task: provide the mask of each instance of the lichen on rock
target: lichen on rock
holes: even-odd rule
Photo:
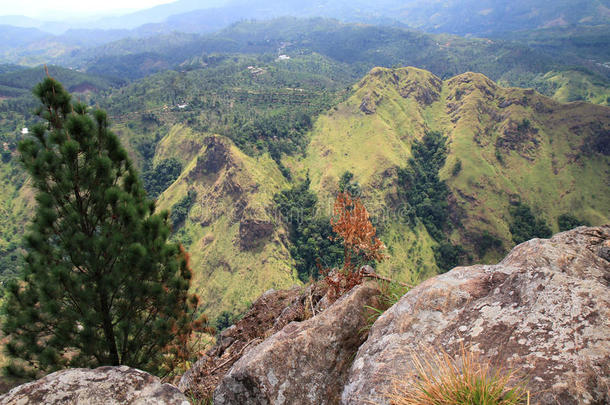
[[[85,369],[81,368],[58,371],[38,380],[18,386],[0,397],[0,404],[7,405],[119,405],[127,404],[138,405],[189,405],[188,399],[174,386],[162,383],[159,378],[142,371],[125,366],[115,367],[106,366],[93,369]]]
[[[610,245],[610,225],[593,228],[583,227],[556,235],[550,239],[534,239],[517,246],[499,265],[480,265],[458,268],[428,280],[406,294],[402,299],[379,318],[372,328],[368,339],[359,350],[351,369],[349,379],[342,393],[342,404],[360,404],[364,399],[379,404],[387,404],[386,391],[397,378],[403,378],[412,367],[412,355],[423,347],[441,349],[452,355],[459,355],[462,344],[493,365],[523,371],[535,404],[593,404],[610,403],[610,263],[604,253],[605,247]]]

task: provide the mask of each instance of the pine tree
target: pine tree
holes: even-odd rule
[[[14,360],[7,370],[13,373],[29,370],[33,374],[69,367],[92,367],[102,365],[127,365],[153,372],[161,372],[168,350],[181,355],[180,343],[186,341],[193,330],[197,297],[188,293],[191,276],[186,252],[180,246],[168,242],[170,231],[167,211],[156,215],[154,202],[147,199],[137,173],[115,134],[109,130],[105,112],[97,109],[90,114],[86,105],[71,101],[71,97],[56,80],[47,78],[33,91],[43,104],[37,114],[46,122],[33,128],[33,136],[18,145],[22,161],[36,192],[37,209],[25,239],[26,256],[22,277],[10,285],[4,307],[5,317],[3,329],[8,339],[7,352]]]

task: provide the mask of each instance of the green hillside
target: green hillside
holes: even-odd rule
[[[483,75],[468,73],[443,81],[429,72],[413,68],[395,69],[376,68],[357,85],[351,97],[319,117],[307,135],[308,143],[304,154],[285,155],[281,162],[291,170],[293,182],[310,175],[313,190],[317,193],[320,216],[329,216],[340,176],[347,171],[351,171],[362,188],[364,201],[374,218],[382,239],[387,244],[390,257],[378,270],[397,279],[416,282],[439,272],[435,255],[441,242],[431,236],[422,218],[409,219],[409,205],[401,192],[398,172],[408,164],[414,141],[422,139],[426,131],[438,131],[448,137],[448,153],[439,177],[449,185],[449,217],[443,232],[449,242],[464,247],[463,262],[474,261],[494,262],[514,244],[510,229],[512,207],[519,202],[529,205],[535,214],[556,232],[558,217],[566,212],[595,225],[610,220],[610,196],[607,185],[609,162],[607,140],[610,127],[610,108],[583,103],[560,104],[531,90],[500,87]],[[245,155],[226,138],[196,133],[178,124],[158,143],[155,162],[173,157],[184,162],[185,169],[178,180],[160,197],[159,207],[177,210],[189,192],[196,195],[188,209],[185,224],[179,226],[175,236],[185,243],[192,255],[198,289],[213,316],[223,309],[238,311],[264,290],[299,282],[290,256],[286,225],[273,211],[273,194],[290,186],[268,154]],[[462,170],[454,171],[458,159]]]
[[[194,196],[185,211],[184,223],[174,221],[175,238],[183,243],[191,255],[191,266],[194,270],[194,283],[197,292],[203,299],[206,312],[211,315],[218,315],[221,310],[242,311],[247,303],[251,303],[264,291],[270,288],[286,288],[299,282],[287,246],[286,234],[274,211],[273,196],[287,184],[274,161],[267,155],[249,157],[242,152],[227,138],[212,135],[193,141],[190,131],[176,127],[160,145],[172,144],[171,151],[161,146],[156,158],[174,157],[179,159],[186,156],[190,159],[181,175],[158,199],[158,209],[169,209],[174,213],[189,194]],[[183,154],[182,149],[196,154],[192,157]],[[200,142],[198,153],[195,142]]]
[[[292,256],[288,221],[278,213],[274,196],[309,176],[312,190],[317,194],[319,217],[329,217],[341,175],[352,172],[390,256],[378,270],[396,279],[418,282],[453,264],[474,261],[494,262],[515,243],[519,213],[530,207],[535,218],[557,232],[559,215],[570,213],[578,221],[601,225],[610,219],[609,167],[610,108],[581,102],[561,104],[530,89],[503,88],[481,74],[466,73],[444,80],[427,71],[414,68],[376,68],[345,93],[340,80],[332,80],[324,74],[302,72],[323,61],[331,73],[337,66],[320,56],[312,55],[286,63],[252,58],[225,60],[202,70],[161,73],[113,92],[107,102],[117,131],[144,176],[170,185],[158,198],[158,208],[171,210],[175,238],[187,246],[195,274],[194,285],[212,318],[224,310],[240,312],[264,291],[300,283]],[[18,242],[32,202],[13,154],[18,135],[4,135],[7,145],[0,175],[6,191],[2,197],[0,264],[5,277],[16,268]],[[432,195],[446,184],[448,191],[418,202],[414,189]],[[432,153],[440,164],[440,171],[415,155]],[[436,212],[434,219],[421,212]]]
[[[551,85],[550,94],[552,98],[560,102],[587,101],[597,104],[604,105],[610,105],[610,90],[606,82],[595,75],[589,74],[580,70],[570,70],[561,72],[552,71],[543,76],[544,80]]]
[[[509,207],[519,201],[528,204],[554,231],[558,231],[557,218],[564,213],[570,213],[582,220],[595,224],[607,222],[610,217],[610,195],[607,181],[610,169],[607,143],[610,129],[610,108],[583,103],[561,104],[530,90],[500,87],[483,75],[468,73],[443,81],[428,72],[413,68],[391,69],[376,68],[360,82],[353,97],[316,121],[305,159],[286,159],[287,165],[302,173],[309,171],[314,187],[326,202],[336,193],[338,177],[346,170],[352,171],[363,189],[366,204],[381,221],[383,237],[393,255],[392,259],[381,267],[384,271],[402,279],[416,278],[435,269],[433,248],[436,243],[419,224],[414,229],[404,221],[404,200],[400,200],[397,171],[407,165],[413,141],[422,138],[426,131],[438,131],[448,137],[449,153],[439,176],[446,181],[451,191],[449,198],[450,224],[446,229],[451,242],[463,245],[473,259],[492,261],[513,245],[509,228],[511,218]],[[501,240],[502,248],[482,253],[476,246],[485,231]],[[453,170],[459,159],[461,170]]]
[[[111,88],[120,86],[125,81],[118,79],[110,79],[106,77],[88,74],[57,66],[49,66],[47,69],[49,75],[63,83],[68,90],[72,93],[100,92]],[[0,74],[0,97],[15,97],[23,95],[30,95],[34,85],[42,80],[46,74],[44,66],[38,66],[32,68],[15,70]]]

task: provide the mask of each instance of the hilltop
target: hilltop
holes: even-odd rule
[[[253,302],[260,292],[270,288],[287,288],[297,281],[287,244],[287,235],[274,216],[273,195],[286,186],[286,181],[275,163],[269,156],[251,157],[244,154],[229,140],[220,136],[210,136],[202,140],[190,141],[178,131],[163,143],[172,146],[173,151],[166,151],[162,145],[156,158],[167,157],[192,156],[181,175],[159,198],[158,207],[176,212],[180,204],[185,204],[183,221],[174,221],[176,236],[187,248],[191,255],[191,266],[194,270],[194,284],[209,312],[217,314],[221,308],[240,312],[248,302]]]

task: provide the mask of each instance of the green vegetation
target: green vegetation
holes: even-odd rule
[[[191,273],[185,251],[178,246],[167,242],[170,233],[167,213],[154,215],[155,205],[146,196],[135,171],[117,137],[109,131],[105,111],[97,110],[90,114],[84,104],[71,102],[71,97],[56,80],[47,78],[33,91],[43,104],[38,113],[45,123],[33,127],[33,135],[19,144],[21,158],[36,191],[37,209],[25,239],[25,264],[20,277],[9,284],[3,308],[4,316],[2,328],[7,338],[6,351],[13,360],[6,370],[13,375],[35,375],[65,367],[89,367],[124,364],[153,372],[166,372],[167,356],[180,358],[184,343],[193,331],[193,319],[198,301],[197,297],[189,294]]]
[[[214,326],[217,331],[221,332],[235,323],[238,318],[236,315],[228,311],[222,311],[216,318],[214,321]]]
[[[217,133],[232,139],[238,146],[249,154],[270,153],[273,159],[281,166],[281,155],[302,152],[306,145],[306,132],[311,129],[313,121],[318,114],[330,108],[339,101],[347,81],[334,81],[315,72],[319,65],[330,62],[312,55],[305,55],[294,61],[277,61],[266,56],[235,55],[220,55],[206,59],[210,62],[206,67],[179,72],[167,71],[153,75],[123,88],[102,104],[112,114],[121,120],[128,117],[131,130],[139,133],[162,131],[165,125],[181,122],[200,133]],[[290,178],[289,172],[283,167],[283,176]]]
[[[165,190],[179,177],[182,171],[182,164],[175,158],[169,158],[161,161],[151,169],[144,172],[142,176],[144,187],[150,197],[154,198],[161,194]]]
[[[466,250],[460,245],[453,245],[452,243],[445,241],[441,241],[434,249],[434,255],[437,265],[441,272],[445,272],[463,263],[466,257]]]
[[[0,164],[0,187],[2,191],[0,195],[0,286],[15,277],[23,263],[21,249],[21,239],[24,232],[26,217],[30,211],[28,202],[30,195],[23,187],[26,180],[26,176],[19,164],[16,154],[16,137],[12,137],[5,134],[0,134],[0,151],[2,151],[2,160]],[[1,286],[0,296],[3,292]]]
[[[70,69],[58,66],[50,66],[46,69],[42,66],[25,69],[21,69],[0,74],[0,96],[6,96],[15,97],[23,95],[31,95],[31,91],[33,84],[39,82],[44,79],[47,71],[50,76],[63,83],[68,91],[80,93],[102,91],[123,85],[126,81],[119,79],[111,79],[106,77],[94,75],[90,75]]]
[[[526,204],[519,202],[512,205],[509,210],[513,221],[510,224],[510,230],[513,240],[517,245],[533,238],[549,238],[552,234],[551,230],[542,219],[536,218],[532,212],[530,207]]]
[[[190,210],[196,201],[197,193],[194,189],[190,189],[187,194],[178,202],[172,206],[170,216],[171,222],[175,231],[184,224]]]
[[[423,222],[431,236],[438,240],[443,240],[443,231],[448,224],[448,205],[447,198],[450,192],[445,182],[439,179],[439,170],[444,166],[447,155],[446,137],[439,132],[427,132],[421,141],[414,140],[411,151],[413,157],[409,159],[409,166],[400,170],[398,174],[401,191],[418,218]]]
[[[561,232],[570,230],[577,227],[582,226],[590,226],[590,224],[586,221],[581,220],[569,213],[564,213],[557,218],[558,227]]]
[[[295,262],[299,278],[303,282],[318,278],[318,264],[325,268],[332,268],[341,263],[343,258],[343,249],[341,243],[330,238],[336,236],[333,231],[328,218],[317,215],[317,206],[318,198],[310,189],[310,180],[307,176],[305,181],[296,184],[291,188],[275,195],[274,199],[277,209],[283,220],[289,228],[291,246],[290,253]]]
[[[341,176],[339,180],[338,186],[339,188],[339,192],[345,192],[349,193],[353,197],[359,197],[362,193],[361,187],[358,183],[354,181],[354,174],[349,171],[345,171]]]
[[[474,247],[475,251],[479,257],[483,257],[487,252],[492,251],[498,251],[502,252],[503,243],[501,239],[495,235],[486,230],[481,233],[473,237]]]
[[[462,163],[460,159],[457,159],[457,160],[454,165],[451,172],[453,177],[458,176],[462,169]]]
[[[364,329],[368,331],[379,317],[388,309],[398,302],[408,291],[410,288],[397,282],[377,279],[377,283],[380,293],[378,296],[379,305],[375,307],[371,306],[367,306],[365,307],[372,311],[367,320],[367,324]]]
[[[398,175],[401,193],[412,208],[415,215],[426,227],[429,234],[440,244],[434,248],[434,255],[437,266],[442,271],[447,271],[463,262],[466,255],[464,248],[459,245],[454,245],[447,240],[447,232],[450,228],[448,199],[450,191],[445,181],[440,180],[439,173],[440,169],[444,167],[448,151],[446,143],[448,138],[439,132],[426,132],[421,141],[414,140],[411,151],[413,157],[409,159],[409,166],[399,170]],[[456,171],[455,165],[453,171],[457,175],[461,169]],[[415,222],[412,217],[411,223]]]

